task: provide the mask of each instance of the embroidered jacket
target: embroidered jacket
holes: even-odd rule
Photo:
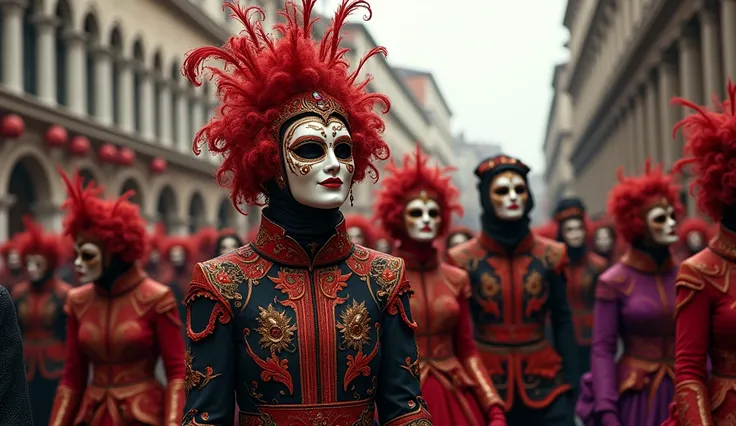
[[[464,270],[443,262],[438,262],[437,256],[433,257],[427,262],[420,262],[411,252],[399,251],[395,254],[405,260],[407,269],[407,278],[411,281],[414,294],[410,301],[412,315],[418,323],[416,338],[419,350],[421,383],[424,385],[426,378],[433,374],[448,392],[460,395],[466,390],[472,390],[478,405],[487,417],[493,406],[503,407],[504,403],[496,391],[479,355],[472,337],[472,325],[470,320],[468,303],[471,293],[468,275]],[[475,421],[468,407],[463,406],[468,425]]]
[[[609,265],[607,260],[589,250],[578,262],[574,263],[569,262],[564,268],[567,290],[567,296],[571,311],[575,328],[576,341],[579,346],[588,346],[592,345],[593,329],[593,308],[595,296],[595,285],[599,276]]]
[[[505,399],[507,411],[513,406],[515,392],[519,395],[524,406],[537,409],[546,407],[559,396],[577,384],[577,350],[570,310],[567,302],[565,279],[562,271],[567,261],[565,245],[530,233],[517,246],[513,253],[508,253],[506,249],[483,232],[480,236],[450,249],[452,262],[468,271],[472,291],[470,310],[475,329],[474,337],[483,360],[496,388]],[[548,314],[551,318],[556,348],[545,338],[544,330]]]
[[[372,426],[376,407],[381,424],[430,426],[431,420],[419,391],[419,368],[413,323],[409,307],[410,285],[404,274],[403,260],[350,243],[343,221],[325,245],[309,254],[278,225],[263,217],[255,241],[237,250],[196,266],[187,298],[187,331],[190,341],[187,353],[187,398],[184,425],[231,425],[236,394],[240,426],[264,426],[271,425]]]
[[[675,367],[676,376],[675,399],[679,425],[724,426],[736,424],[736,352],[736,234],[721,226],[717,236],[712,240],[707,248],[682,263],[677,278],[676,356]],[[713,369],[709,377],[706,366],[706,359],[709,354]]]
[[[95,284],[86,284],[69,291],[65,307],[68,317],[66,359],[63,376],[57,391],[50,426],[68,426],[77,425],[102,426],[106,417],[113,422],[103,426],[127,426],[141,424],[172,426],[181,424],[184,399],[184,346],[175,298],[169,288],[148,278],[136,264],[113,283],[110,293]],[[159,356],[163,361],[168,383],[165,390],[154,376],[154,369]],[[88,372],[91,365],[92,377],[88,384]]]

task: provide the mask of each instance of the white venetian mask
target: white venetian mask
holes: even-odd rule
[[[298,120],[290,125],[284,136],[284,151],[287,179],[292,196],[301,204],[320,209],[332,209],[340,207],[349,196],[355,166],[352,154],[352,140],[345,124],[340,120],[333,117],[326,123],[316,116],[309,116]]]
[[[169,259],[172,265],[177,266],[183,266],[186,261],[186,255],[185,251],[183,247],[177,245],[171,248],[169,255]]]
[[[238,242],[235,238],[229,237],[225,237],[220,241],[219,250],[219,254],[222,255],[230,252],[240,247],[239,246]]]
[[[585,244],[586,232],[585,226],[583,220],[575,218],[564,220],[561,224],[561,235],[567,245],[572,248],[577,248],[581,247]]]
[[[686,242],[689,249],[693,252],[697,252],[701,251],[704,247],[704,241],[705,239],[701,232],[695,231],[691,231],[693,232],[688,233],[686,237]]]
[[[673,207],[668,205],[657,205],[647,212],[646,219],[648,229],[654,242],[659,245],[669,245],[678,241],[678,238],[676,226],[677,224]]]
[[[21,258],[20,254],[17,250],[13,249],[8,252],[7,259],[8,268],[13,270],[17,269],[21,267]]]
[[[387,253],[391,253],[392,251],[392,246],[391,241],[387,239],[381,238],[376,241],[376,247],[375,249],[380,252]]]
[[[457,232],[450,237],[448,241],[448,249],[454,247],[463,243],[469,240],[468,236],[461,232]]]
[[[350,227],[346,230],[353,244],[364,246],[365,244],[365,239],[364,235],[362,231],[359,227]]]
[[[496,216],[500,219],[509,221],[521,219],[525,214],[525,209],[528,198],[528,191],[526,182],[517,172],[510,171],[500,173],[493,178],[490,187],[490,196]]]
[[[600,228],[595,231],[594,242],[596,249],[599,253],[608,253],[612,250],[613,244],[613,237],[610,229],[606,228]]]
[[[426,194],[422,193],[419,198],[414,199],[407,204],[404,211],[404,221],[408,236],[415,241],[424,242],[433,241],[437,236],[441,222],[440,209],[438,204],[435,200],[427,198]]]
[[[37,282],[41,280],[45,275],[48,268],[48,264],[46,258],[41,255],[37,254],[26,255],[25,263],[26,267],[26,271],[28,275],[28,279],[32,282]]]
[[[74,262],[75,270],[81,284],[93,282],[101,277],[103,270],[103,253],[99,246],[90,242],[82,242],[75,245],[75,258]]]

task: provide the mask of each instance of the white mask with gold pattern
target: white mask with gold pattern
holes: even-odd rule
[[[422,194],[420,197],[412,200],[407,204],[404,210],[404,220],[408,236],[415,241],[424,242],[432,241],[437,237],[441,223],[440,208],[438,203],[434,199],[427,198],[426,194]]]
[[[525,209],[529,194],[526,182],[517,172],[510,171],[498,173],[493,179],[490,186],[490,196],[496,216],[502,220],[512,221],[521,219],[525,214]]]
[[[80,283],[84,284],[85,283],[93,282],[101,277],[103,270],[103,253],[99,246],[90,242],[82,242],[75,245],[75,258],[74,262],[75,270],[78,276]]]

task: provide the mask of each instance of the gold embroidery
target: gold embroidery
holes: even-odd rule
[[[542,290],[542,278],[541,274],[537,271],[532,271],[527,277],[525,281],[524,286],[525,290],[534,298],[538,297]]]
[[[337,115],[346,121],[349,117],[345,112],[344,108],[335,100],[319,92],[315,91],[310,93],[297,96],[285,105],[272,125],[271,131],[277,140],[282,125],[287,121],[297,116],[307,113],[317,114],[326,124],[329,120],[330,116]]]
[[[188,396],[192,389],[196,388],[200,390],[206,386],[211,380],[221,375],[221,373],[213,374],[214,371],[212,367],[207,366],[204,373],[197,370],[193,369],[192,365],[194,358],[191,353],[191,348],[187,348],[185,355],[185,392]]]
[[[242,295],[238,292],[240,283],[247,280],[242,270],[235,264],[229,261],[218,262],[213,260],[212,262],[205,262],[202,269],[208,280],[211,283],[219,290],[223,297],[229,300],[242,300]]]
[[[350,348],[357,351],[361,350],[363,345],[369,343],[370,321],[369,314],[364,301],[359,304],[353,299],[352,305],[346,308],[341,314],[341,322],[336,325],[342,334],[343,339],[342,346]]]
[[[168,419],[166,425],[171,426],[177,426],[181,423],[176,419],[180,418],[183,409],[180,405],[180,396],[186,385],[184,380],[176,379],[168,383],[167,396],[169,400],[169,412],[167,413]]]
[[[702,384],[695,380],[686,380],[678,384],[675,390],[676,394],[676,398],[681,409],[680,412],[680,420],[682,424],[689,424],[689,420],[687,414],[690,408],[688,401],[688,397],[690,393],[694,394],[696,407],[701,425],[705,425],[712,424],[708,421],[709,411],[706,407],[706,401]]]
[[[275,310],[270,303],[266,309],[259,307],[259,327],[256,329],[261,336],[259,343],[262,349],[269,349],[273,355],[289,348],[292,344],[294,333],[298,328],[291,324],[291,320],[284,312]]]
[[[501,286],[498,280],[490,274],[486,272],[482,273],[480,278],[481,284],[481,294],[486,298],[493,298],[500,292]]]
[[[182,420],[182,426],[215,426],[205,423],[199,423],[196,419],[196,417],[199,412],[197,409],[190,409],[184,416]],[[201,412],[200,416],[203,421],[208,421],[209,417],[209,412]]]
[[[372,261],[370,274],[376,281],[380,288],[376,293],[380,297],[385,297],[390,296],[400,280],[400,273],[402,262],[400,259],[392,256],[378,256]]]
[[[421,372],[420,364],[418,358],[412,362],[411,357],[406,357],[405,361],[405,365],[401,365],[401,368],[407,370],[412,376],[418,380],[420,380]]]
[[[55,417],[50,424],[54,426],[59,426],[72,419],[67,419],[71,409],[71,402],[75,392],[69,387],[63,384],[58,386],[56,393],[56,400],[54,405],[58,406]]]

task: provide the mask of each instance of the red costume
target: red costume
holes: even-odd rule
[[[148,255],[143,264],[145,265],[144,270],[151,278],[157,281],[161,281],[160,277],[163,271],[164,264],[161,258],[161,250],[166,234],[166,230],[164,224],[158,222],[154,227],[153,231],[147,235],[147,249]]]
[[[678,230],[679,241],[675,249],[675,255],[681,260],[686,259],[696,254],[706,247],[708,242],[716,233],[712,233],[711,225],[701,218],[697,217],[690,217],[683,220]]]
[[[162,282],[171,288],[176,299],[178,308],[182,322],[186,320],[186,312],[183,302],[189,288],[189,284],[191,268],[197,256],[197,248],[193,238],[185,236],[168,236],[163,242],[161,246],[162,261],[164,262],[160,277]]]
[[[345,221],[348,233],[354,243],[360,245],[374,249],[376,248],[376,236],[374,230],[374,228],[369,219],[364,216],[355,214],[345,215]]]
[[[721,225],[718,235],[711,240],[708,247],[682,263],[677,279],[677,311],[675,377],[675,410],[669,421],[671,425],[726,426],[734,425],[736,408],[736,307],[736,136],[736,84],[728,83],[729,100],[713,111],[679,98],[674,103],[694,109],[695,113],[682,120],[674,129],[683,128],[686,140],[685,157],[674,166],[678,172],[689,165],[695,178],[692,185],[699,210]],[[710,375],[706,364],[708,356],[712,364]]]
[[[196,262],[205,261],[211,259],[216,250],[218,239],[220,235],[217,229],[210,227],[204,227],[197,231],[197,232],[193,237],[196,250],[196,257],[192,259],[192,265]]]
[[[429,167],[427,158],[417,145],[416,153],[405,156],[402,169],[391,163],[385,169],[391,175],[385,178],[376,205],[376,217],[391,236],[400,243],[395,254],[406,261],[407,277],[412,283],[415,292],[411,302],[412,315],[417,322],[416,337],[419,349],[421,386],[422,394],[436,423],[444,425],[470,426],[482,424],[505,425],[502,400],[498,395],[480,358],[473,338],[468,302],[470,295],[470,283],[466,272],[439,260],[436,244],[447,234],[453,212],[462,213],[462,208],[457,203],[459,192],[452,184],[446,169]],[[427,213],[425,227],[437,227],[419,242],[412,231],[406,229],[416,222],[411,215],[419,216],[420,212]],[[423,211],[430,200],[439,208],[438,214],[432,214],[435,210]],[[418,203],[415,209],[412,202]]]
[[[83,190],[80,176],[76,174],[73,184],[63,175],[69,196],[63,207],[68,210],[64,225],[65,232],[76,241],[77,258],[75,264],[84,281],[89,277],[93,281],[69,291],[65,310],[68,315],[66,357],[62,379],[57,391],[50,426],[125,426],[154,425],[177,426],[181,424],[184,399],[184,348],[174,294],[165,286],[147,277],[138,263],[145,258],[146,240],[145,225],[139,214],[138,206],[128,201],[129,193],[114,201],[99,199],[102,190],[92,184]],[[167,378],[167,387],[163,387],[154,376],[154,368],[159,357],[163,360]],[[92,378],[87,378],[91,366]]]
[[[18,245],[19,238],[21,238],[22,233],[21,233],[15,235],[0,247],[0,255],[2,258],[2,268],[0,271],[0,285],[4,286],[10,291],[13,286],[24,279],[24,275]]]
[[[33,413],[34,424],[48,424],[54,396],[62,372],[64,361],[64,347],[66,336],[66,316],[63,309],[68,292],[71,286],[57,277],[57,271],[65,255],[65,242],[59,236],[45,233],[40,225],[25,217],[23,221],[26,229],[17,243],[21,257],[32,270],[27,279],[14,286],[11,293],[16,307],[18,319],[23,339],[23,348],[29,392]]]

